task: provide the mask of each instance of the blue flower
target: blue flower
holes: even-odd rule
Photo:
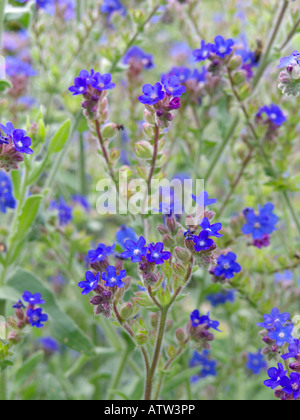
[[[285,354],[281,356],[284,360],[286,360],[290,358],[300,359],[299,341],[298,339],[294,339],[294,341],[289,344],[288,349],[288,353]]]
[[[111,82],[112,77],[110,73],[105,74],[101,75],[98,71],[94,76],[91,82],[91,85],[97,90],[101,92],[102,91],[107,90],[114,89],[116,85],[115,84]]]
[[[12,183],[10,179],[6,174],[5,172],[0,171],[0,209],[1,213],[6,213],[6,209],[9,208],[14,209],[16,206],[16,201],[13,196],[12,189]]]
[[[74,202],[77,203],[82,206],[82,208],[86,210],[86,212],[89,212],[90,210],[90,205],[86,197],[82,195],[78,194],[74,194],[73,197],[72,196]]]
[[[265,370],[267,368],[267,364],[263,357],[263,356],[259,350],[258,353],[248,353],[248,360],[246,366],[249,370],[250,370],[255,374],[259,374],[261,370]]]
[[[144,69],[148,70],[154,67],[152,54],[149,54],[145,53],[142,49],[137,46],[132,46],[127,52],[124,57],[123,59],[123,63],[125,64],[129,64],[130,66],[131,62],[133,62],[137,61],[143,65]]]
[[[247,222],[242,228],[242,232],[245,234],[252,234],[253,239],[261,239],[266,234],[270,234],[277,229],[275,226],[279,219],[273,212],[274,206],[272,203],[266,203],[263,208],[258,207],[259,209],[259,215],[256,214],[253,209],[245,209],[243,212]]]
[[[173,67],[168,74],[170,75],[168,76],[175,76],[179,79],[180,83],[184,83],[191,78],[192,71],[189,68],[185,67]]]
[[[43,323],[47,321],[48,319],[48,315],[43,313],[42,312],[42,308],[32,309],[34,308],[29,308],[27,311],[27,315],[29,323],[34,327],[41,328],[45,325]]]
[[[219,36],[216,36],[214,41],[215,43],[212,47],[212,52],[213,52],[217,55],[222,58],[225,58],[226,55],[230,55],[232,52],[232,48],[234,44],[234,43],[233,39],[229,39],[225,40],[222,36],[218,35]]]
[[[196,202],[198,206],[204,206],[204,207],[208,206],[217,202],[217,199],[209,199],[209,196],[207,192],[205,191],[201,192],[198,197],[193,194],[191,195],[192,199]]]
[[[118,12],[122,14],[122,15],[126,15],[126,10],[125,8],[119,0],[104,0],[100,8],[101,12],[108,15],[110,17],[114,12]]]
[[[257,118],[261,118],[262,114],[266,114],[267,117],[269,121],[277,126],[280,126],[287,121],[287,119],[280,108],[280,107],[274,104],[269,105],[271,106],[265,106],[260,108],[258,113],[256,115]]]
[[[26,130],[16,129],[13,133],[13,140],[15,148],[18,152],[19,152],[27,154],[32,154],[33,152],[31,148],[30,150],[31,141],[30,137],[26,136]]]
[[[297,63],[299,64],[300,60],[300,54],[296,49],[290,56],[281,58],[280,60],[280,64],[276,67],[281,68],[287,67],[292,64]]]
[[[6,72],[7,76],[11,77],[18,76],[32,77],[36,75],[37,75],[37,73],[33,68],[30,63],[26,62],[28,61],[23,61],[19,58],[14,56],[7,56],[5,57],[6,63]]]
[[[114,250],[115,246],[116,245],[108,246],[104,245],[106,244],[100,243],[95,250],[92,250],[88,251],[88,257],[90,261],[90,263],[94,263],[103,261],[107,256],[112,254]]]
[[[270,314],[267,314],[263,315],[264,321],[263,323],[257,323],[256,325],[262,328],[271,329],[274,327],[275,322],[280,322],[281,324],[285,324],[290,318],[290,313],[284,313],[280,314],[280,312],[278,308],[273,308]]]
[[[294,277],[292,271],[286,270],[280,273],[280,272],[275,273],[274,277],[274,281],[275,283],[284,282],[288,282],[293,281]]]
[[[282,390],[286,393],[290,395],[293,395],[293,399],[296,400],[300,397],[300,377],[299,373],[292,372],[289,379],[286,375],[280,380],[280,384],[283,388]]]
[[[226,277],[225,278],[229,279],[234,277],[234,273],[238,273],[241,271],[241,267],[236,261],[236,254],[232,253],[233,252],[229,252],[225,255],[220,255],[217,261],[217,265],[214,270],[214,275],[216,276],[220,276],[224,275]]]
[[[124,249],[125,247],[125,242],[128,240],[137,241],[137,236],[133,228],[129,227],[125,226],[127,225],[123,225],[117,230],[116,235],[116,240]]]
[[[74,86],[69,87],[69,90],[74,96],[79,95],[83,95],[87,92],[88,82],[87,84],[87,79],[82,77],[78,77],[74,79]]]
[[[201,228],[209,233],[209,236],[213,236],[219,238],[223,236],[218,231],[223,228],[221,223],[216,223],[212,225],[210,223],[208,218],[204,218],[201,224],[200,223]]]
[[[191,378],[191,382],[193,383],[197,381],[202,378],[204,378],[208,376],[216,376],[217,372],[216,373],[216,368],[217,362],[208,358],[208,357],[210,353],[208,350],[204,350],[202,354],[200,355],[196,350],[194,353],[189,363],[189,366],[192,367],[201,366],[202,368],[199,374],[200,375],[196,375]]]
[[[149,84],[145,84],[142,89],[143,95],[139,96],[139,101],[143,104],[153,105],[157,103],[158,101],[163,100],[165,96],[165,92],[163,90],[163,86],[159,83],[155,83],[155,85],[153,86]]]
[[[161,83],[162,83],[165,89],[168,94],[174,97],[178,97],[182,95],[186,90],[186,87],[180,84],[180,79],[176,76],[163,75],[161,79]]]
[[[59,352],[59,346],[57,340],[51,337],[43,337],[39,339],[38,342],[43,348],[46,353],[52,353]]]
[[[100,277],[100,273],[98,273],[94,275],[91,271],[87,271],[85,275],[86,279],[86,281],[82,281],[78,283],[78,286],[83,289],[82,294],[85,295],[89,294],[91,291],[96,289],[98,285]]]
[[[294,326],[293,324],[289,324],[285,326],[282,325],[281,322],[277,321],[274,324],[274,326],[275,330],[269,330],[268,334],[269,338],[270,338],[276,341],[276,346],[281,346],[285,343],[290,343],[294,341],[292,334]]]
[[[17,303],[12,306],[12,308],[18,309],[25,308],[25,306],[21,300],[20,299]]]
[[[264,385],[271,388],[272,390],[281,385],[280,384],[281,378],[285,376],[287,372],[288,371],[285,371],[282,364],[280,363],[278,363],[278,368],[272,367],[269,369],[268,370],[268,374],[270,379],[264,381]]]
[[[213,45],[209,43],[207,45],[204,40],[202,40],[200,45],[200,49],[197,49],[193,51],[193,56],[195,57],[196,61],[204,61],[208,59],[209,59],[211,51],[212,53],[213,51]]]
[[[235,299],[235,292],[231,290],[228,290],[224,291],[206,296],[206,300],[210,301],[211,305],[214,307],[224,304],[227,302],[229,302],[233,303]]]
[[[72,211],[73,213],[73,211],[72,207],[68,206],[64,200],[60,195],[59,202],[53,201],[50,206],[50,209],[57,209],[58,211],[59,223],[61,226],[66,225],[72,220],[73,216]]]
[[[142,256],[146,256],[148,249],[149,248],[145,247],[146,241],[144,237],[140,235],[139,241],[135,242],[131,240],[127,240],[125,243],[125,248],[126,246],[127,251],[122,252],[121,256],[124,258],[131,258],[132,263],[133,262],[140,262]]]
[[[213,240],[209,238],[209,232],[205,230],[203,230],[198,236],[194,235],[193,237],[193,241],[195,244],[195,246],[194,247],[197,252],[208,250],[214,243],[214,241]]]
[[[107,272],[102,273],[102,279],[106,282],[105,286],[109,287],[113,287],[117,286],[118,288],[122,288],[126,285],[125,284],[122,280],[126,275],[126,270],[121,270],[118,276],[116,273],[116,268],[113,266],[108,266],[107,268]]]
[[[194,310],[190,315],[190,319],[193,327],[195,328],[200,325],[206,324],[207,328],[207,329],[211,328],[217,331],[221,332],[218,328],[218,326],[221,324],[217,321],[210,320],[209,313],[208,311],[207,315],[201,316],[198,310]]]
[[[156,265],[163,264],[165,260],[169,260],[171,256],[171,253],[167,251],[163,251],[164,245],[164,244],[160,242],[156,243],[157,244],[151,243],[148,247],[149,254],[148,252],[147,257],[148,262],[154,262]]]
[[[33,294],[28,291],[25,291],[22,297],[24,301],[30,304],[31,306],[44,304],[46,302],[42,299],[42,295],[39,293]]]

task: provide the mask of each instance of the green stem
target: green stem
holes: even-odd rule
[[[237,127],[239,121],[239,117],[237,115],[232,122],[225,137],[219,147],[214,156],[206,173],[204,179],[207,183],[210,178],[214,170],[217,166],[217,164],[226,147],[233,135]]]
[[[4,401],[7,400],[7,394],[6,371],[0,371],[0,401]],[[0,315],[5,317],[6,309],[6,300],[0,300]]]
[[[287,10],[289,3],[285,0],[284,1],[282,7],[280,10],[279,14],[272,31],[265,51],[262,58],[260,65],[253,81],[253,91],[256,88],[261,78],[269,63],[269,56],[274,43],[278,34],[280,28],[283,21],[283,18]]]
[[[0,0],[0,51],[1,49],[1,41],[2,35],[4,24],[5,8],[6,0]]]
[[[80,172],[79,170],[80,176],[81,193],[84,197],[85,196],[87,191],[86,186],[85,166],[85,161],[84,144],[83,135],[84,134],[80,133],[80,157],[79,161],[80,165]]]
[[[282,192],[283,197],[288,207],[292,217],[297,227],[299,233],[300,235],[300,223],[299,221],[296,213],[292,203],[288,194],[287,191],[283,191],[285,192]]]
[[[286,39],[280,47],[279,50],[281,51],[286,47],[297,31],[298,27],[300,24],[300,17],[296,22],[292,29],[291,30],[286,38]]]
[[[128,356],[129,358],[130,351],[127,347],[123,353],[123,355],[121,359],[117,370],[114,378],[113,379],[108,395],[108,400],[113,400],[114,398],[114,390],[118,389],[117,388],[123,372],[127,362]]]

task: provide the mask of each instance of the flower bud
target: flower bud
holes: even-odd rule
[[[154,124],[155,123],[155,119],[153,115],[154,114],[150,112],[146,109],[145,108],[144,114],[144,118],[146,122],[150,124]]]
[[[185,240],[184,233],[182,229],[179,229],[176,234],[176,242],[182,247],[184,246],[185,242]]]
[[[166,226],[163,225],[159,225],[157,228],[158,232],[162,235],[168,234],[169,232],[169,231]]]
[[[185,334],[183,329],[182,328],[178,328],[176,331],[176,337],[179,343],[182,344],[184,343],[185,339]]]
[[[176,351],[173,345],[169,345],[171,346],[167,347],[166,352],[169,358],[172,358],[176,356]]]
[[[300,362],[298,361],[294,362],[293,362],[289,364],[290,369],[294,370],[292,371],[300,372]]]
[[[180,264],[176,263],[175,263],[173,264],[172,265],[172,269],[175,274],[180,277],[184,276],[185,275],[187,271],[185,267]]]
[[[185,241],[185,245],[186,247],[189,251],[194,252],[195,250],[194,243],[192,239],[186,239]]]
[[[176,223],[175,216],[173,215],[169,216],[167,216],[166,224],[172,234],[175,231],[176,227]]]
[[[190,259],[190,254],[186,249],[179,247],[175,247],[175,248],[174,252],[176,257],[181,261],[184,262],[188,262]]]
[[[234,85],[239,85],[245,82],[246,82],[247,78],[247,74],[245,70],[239,70],[235,72],[234,73],[232,77]]]
[[[113,123],[109,123],[105,125],[102,130],[102,134],[103,138],[108,138],[108,139],[112,138],[117,134],[118,130],[117,125]]]
[[[230,71],[236,70],[236,69],[241,67],[242,63],[242,59],[241,55],[234,55],[229,61],[228,66]]]
[[[156,313],[152,314],[151,315],[150,321],[151,323],[151,327],[155,329],[157,328],[158,324],[158,314]]]
[[[168,234],[167,234],[163,236],[163,242],[166,247],[171,248],[174,246],[174,242],[175,243],[173,238]]]
[[[134,150],[137,157],[143,159],[150,159],[153,155],[153,146],[148,142],[144,140],[143,140],[135,144]]]
[[[152,124],[144,123],[143,126],[143,133],[144,133],[146,137],[151,138],[153,138],[154,134],[154,126]]]
[[[138,330],[140,331],[136,334],[135,335],[135,339],[137,343],[137,344],[141,346],[147,343],[148,339],[148,334],[147,330]]]
[[[125,320],[129,319],[133,314],[134,310],[134,306],[133,306],[132,302],[127,302],[123,304],[120,310],[120,314],[122,319]]]

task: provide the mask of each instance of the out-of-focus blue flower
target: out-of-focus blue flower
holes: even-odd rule
[[[123,15],[124,17],[126,14],[126,10],[125,8],[119,0],[104,0],[100,8],[101,12],[108,15],[109,18],[114,12],[117,12]]]
[[[9,208],[14,209],[16,206],[16,201],[13,196],[12,187],[12,183],[10,179],[6,173],[2,171],[0,171],[0,209],[1,213],[6,213],[6,209]]]
[[[146,242],[145,238],[142,235],[137,242],[131,241],[133,240],[128,240],[125,242],[125,246],[127,250],[127,251],[122,252],[121,256],[124,258],[130,258],[132,262],[140,262],[143,255],[145,257],[149,249],[145,246]]]
[[[201,368],[201,372],[200,370],[199,375],[194,375],[191,379],[192,384],[202,378],[206,378],[208,376],[216,376],[217,374],[216,368],[217,362],[208,358],[210,353],[208,350],[204,350],[202,354],[200,355],[196,350],[193,354],[192,358],[190,359],[189,366],[192,367],[200,366]]]
[[[122,288],[126,285],[125,284],[122,280],[126,275],[126,270],[121,270],[119,274],[117,276],[116,272],[116,268],[113,266],[108,266],[107,268],[107,272],[102,273],[102,280],[106,281],[105,286],[108,287],[113,287],[117,286],[118,288]]]
[[[203,206],[205,207],[216,203],[217,201],[217,199],[209,199],[209,196],[207,192],[205,191],[201,192],[198,197],[193,194],[191,195],[192,199],[196,202],[198,206]]]
[[[224,275],[226,277],[225,278],[229,279],[234,277],[234,273],[238,273],[241,271],[241,267],[236,261],[236,254],[232,253],[233,252],[229,252],[225,255],[220,255],[217,261],[217,265],[214,270],[214,275],[216,276],[220,276]]]
[[[49,336],[47,337],[43,337],[38,340],[38,342],[46,353],[49,354],[59,352],[59,345],[57,341],[53,338]]]
[[[142,49],[137,46],[132,46],[127,52],[124,57],[123,59],[123,63],[125,64],[129,64],[137,62],[142,64],[144,68],[144,69],[148,70],[154,67],[153,58],[154,57],[150,54],[145,53]]]
[[[17,303],[12,306],[12,308],[17,309],[25,308],[25,306],[21,300],[20,299]]]
[[[265,114],[270,122],[276,126],[280,126],[287,121],[287,119],[278,105],[272,104],[269,106],[264,106],[260,108],[258,114],[257,112],[256,116],[258,119],[262,118],[262,115]]]
[[[116,245],[108,246],[104,245],[106,244],[100,243],[95,250],[89,250],[88,252],[88,256],[90,263],[94,263],[103,261],[108,255],[110,255],[114,252],[115,246]]]
[[[264,381],[264,385],[271,388],[272,390],[281,385],[280,384],[281,378],[285,376],[287,372],[288,371],[285,371],[282,364],[280,363],[278,363],[278,368],[273,367],[269,369],[268,370],[268,374],[270,379]]]
[[[292,64],[296,63],[299,64],[300,62],[300,54],[296,49],[290,56],[281,58],[280,60],[280,64],[276,67],[280,68],[284,68],[287,67]]]
[[[288,270],[284,270],[286,271],[275,273],[274,276],[274,281],[275,283],[284,282],[289,282],[293,281],[294,277],[293,272]]]
[[[85,275],[86,279],[86,281],[82,281],[78,283],[78,286],[83,289],[82,294],[85,295],[90,293],[91,291],[96,289],[98,285],[100,277],[100,273],[98,273],[94,275],[91,271],[87,271]]]
[[[123,225],[117,230],[116,235],[116,240],[124,249],[125,247],[125,243],[127,240],[131,240],[135,242],[138,240],[137,236],[133,228],[129,227],[125,226],[127,225]]]
[[[78,194],[74,194],[73,197],[72,196],[74,202],[78,204],[88,212],[90,211],[90,205],[86,197],[82,195]]]
[[[290,313],[283,313],[281,314],[278,308],[273,308],[270,314],[265,314],[263,315],[264,321],[263,323],[257,323],[256,325],[262,328],[264,328],[268,330],[272,329],[277,321],[284,325],[290,318]]]
[[[253,239],[261,239],[264,234],[270,234],[277,229],[275,226],[279,220],[276,214],[273,213],[274,207],[273,203],[266,203],[262,209],[259,205],[259,212],[257,215],[253,209],[244,209],[243,213],[247,221],[247,222],[242,228],[242,232],[245,234],[252,234]]]
[[[14,56],[6,56],[5,60],[6,64],[6,72],[7,76],[11,77],[16,76],[23,76],[32,77],[38,74],[33,68],[29,62],[25,61],[24,61],[18,57]]]
[[[207,328],[207,329],[211,328],[217,331],[221,332],[218,328],[220,324],[218,321],[214,321],[210,319],[208,311],[207,315],[201,316],[198,310],[194,310],[190,315],[190,319],[192,324],[192,327],[196,328],[197,326],[205,324]]]
[[[164,245],[164,244],[160,242],[156,243],[157,244],[151,243],[148,247],[149,254],[148,252],[147,257],[148,262],[153,262],[157,265],[163,264],[164,262],[165,261],[170,259],[171,255],[172,254],[168,251],[163,251]]]
[[[258,353],[248,353],[248,360],[245,366],[255,374],[259,374],[261,370],[266,370],[267,366],[267,362],[265,361],[263,356],[259,350]]]
[[[232,290],[226,290],[221,292],[208,295],[207,297],[206,295],[206,300],[210,301],[211,305],[214,307],[224,304],[227,302],[229,302],[233,303],[235,299],[235,292]]]
[[[58,202],[54,201],[53,200],[50,206],[50,209],[57,209],[58,211],[59,223],[61,226],[66,225],[72,220],[73,216],[73,211],[72,207],[68,206],[62,196],[60,196]]]

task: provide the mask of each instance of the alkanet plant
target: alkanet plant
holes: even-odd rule
[[[300,55],[299,50],[299,3],[285,0],[258,2],[175,0],[104,0],[100,1],[50,0],[0,0],[0,347],[0,399],[108,399],[149,400],[300,399],[299,300],[300,293],[299,134]]]

